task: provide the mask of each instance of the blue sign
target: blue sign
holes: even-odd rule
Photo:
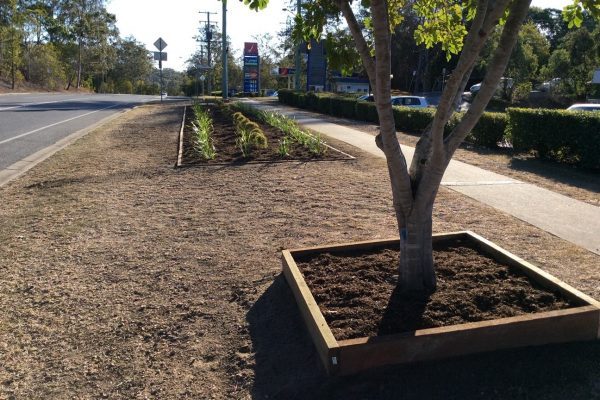
[[[322,90],[326,87],[327,69],[327,63],[325,55],[325,47],[323,41],[318,42],[312,38],[308,52],[307,71],[307,91],[314,90]]]
[[[244,72],[243,90],[244,92],[255,93],[259,92],[260,88],[260,57],[257,55],[245,55],[244,58],[243,74]]]

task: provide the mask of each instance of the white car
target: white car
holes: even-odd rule
[[[581,104],[574,104],[567,108],[568,111],[600,111],[600,104],[579,103]]]
[[[400,106],[416,108],[425,108],[431,106],[425,97],[415,96],[392,96],[391,101],[393,106]]]

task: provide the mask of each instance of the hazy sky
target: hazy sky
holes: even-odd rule
[[[219,13],[211,16],[211,21],[218,22],[218,29],[221,30],[222,2],[215,0],[109,0],[108,7],[109,12],[116,14],[118,27],[122,37],[131,35],[146,45],[148,50],[155,51],[153,43],[161,36],[168,45],[166,49],[168,60],[162,66],[179,70],[184,70],[185,62],[198,47],[193,37],[198,34],[199,20],[206,20],[206,14],[199,14],[200,10]],[[274,37],[285,23],[287,13],[281,9],[288,6],[291,0],[271,0],[267,9],[259,12],[250,11],[243,3],[235,0],[228,0],[227,33],[231,37],[234,56],[240,55],[245,41],[252,41],[254,34],[271,33]],[[533,0],[532,5],[544,8],[563,8],[570,0]]]

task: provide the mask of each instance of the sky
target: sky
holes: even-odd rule
[[[132,36],[145,45],[148,50],[155,51],[154,42],[160,37],[168,44],[164,50],[167,54],[168,60],[163,63],[163,67],[183,71],[187,59],[198,49],[199,44],[192,38],[197,35],[201,20],[206,20],[206,14],[200,14],[201,10],[218,13],[210,16],[212,22],[217,22],[219,31],[221,30],[222,4],[219,0],[108,0],[108,11],[116,15],[118,28],[122,37]],[[288,7],[290,0],[270,0],[268,8],[259,12],[252,11],[240,1],[228,0],[227,33],[232,42],[232,54],[240,56],[244,42],[253,41],[253,36],[269,32],[274,36],[285,25],[286,17],[291,14],[281,9]],[[556,8],[560,9],[569,3],[569,0],[533,0],[531,5],[544,8]]]

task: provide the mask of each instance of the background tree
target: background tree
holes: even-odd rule
[[[150,53],[143,44],[139,42],[133,37],[129,37],[124,39],[120,39],[115,45],[116,55],[116,59],[108,74],[109,78],[116,83],[117,91],[121,93],[133,93],[134,89],[134,83],[140,80],[144,81],[149,77],[153,69],[152,59]]]
[[[560,87],[560,91],[568,95],[572,95],[579,98],[584,98],[587,90],[586,85],[591,79],[594,69],[600,65],[600,45],[597,40],[600,40],[600,29],[596,29],[592,35],[585,27],[568,33],[561,41],[557,49],[552,53],[547,66],[544,70],[544,74],[548,79],[553,78],[561,78]]]

